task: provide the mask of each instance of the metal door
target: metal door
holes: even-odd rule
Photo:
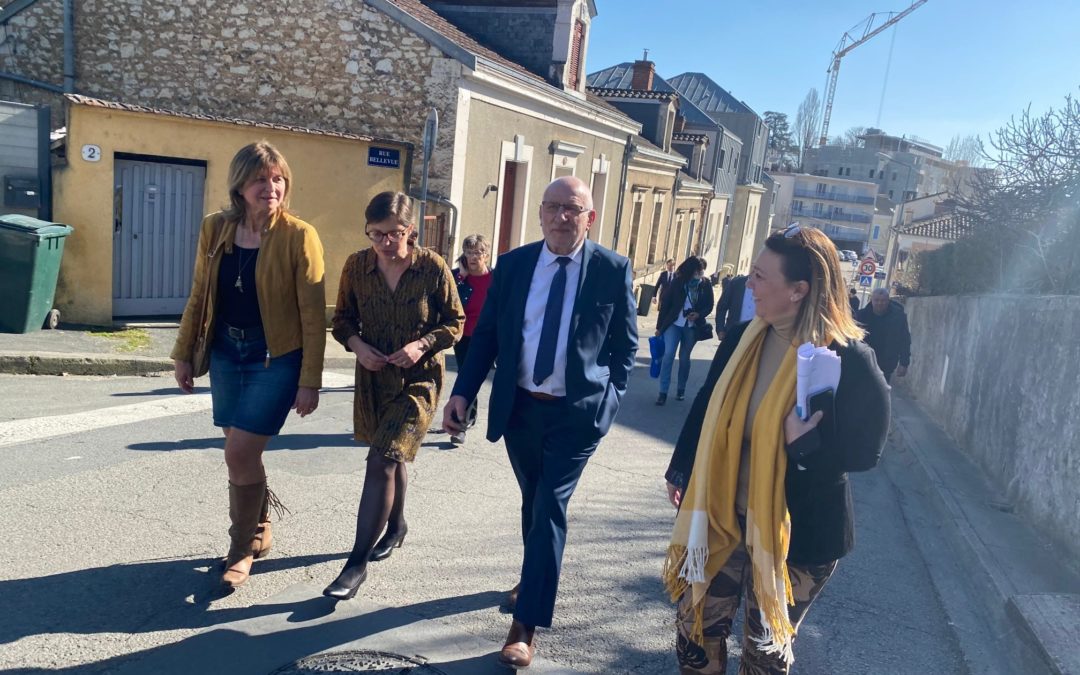
[[[113,316],[169,316],[182,314],[190,290],[200,222],[203,211],[205,166],[119,159],[115,161],[113,263]]]

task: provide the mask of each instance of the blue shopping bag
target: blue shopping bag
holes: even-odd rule
[[[649,338],[649,343],[651,359],[650,368],[650,377],[655,378],[659,378],[661,367],[661,363],[665,350],[665,344],[663,336],[659,335],[655,335]]]

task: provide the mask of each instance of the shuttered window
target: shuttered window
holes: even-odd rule
[[[579,20],[575,20],[569,62],[567,68],[567,84],[570,89],[578,90],[580,85],[582,65],[582,61],[585,30],[585,26],[583,22]]]

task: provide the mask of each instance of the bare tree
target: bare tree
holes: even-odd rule
[[[971,166],[982,166],[986,157],[982,140],[976,135],[962,136],[958,134],[951,139],[944,152],[944,159],[955,162],[964,162]]]
[[[963,217],[969,219],[972,236],[955,244],[992,263],[992,276],[983,290],[996,290],[1080,294],[1080,100],[1067,95],[1063,107],[1033,116],[1029,108],[989,137],[992,152],[985,154],[990,167],[974,171],[971,194],[961,198],[959,204]]]
[[[806,151],[813,146],[818,136],[822,113],[820,96],[816,88],[811,88],[797,110],[795,127],[796,141],[799,147],[799,163],[801,171],[805,169],[804,164]]]

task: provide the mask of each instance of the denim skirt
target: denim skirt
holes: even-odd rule
[[[278,434],[289,413],[297,395],[302,353],[300,349],[267,360],[267,345],[261,328],[246,329],[241,337],[235,330],[231,336],[228,327],[222,325],[216,330],[210,358],[210,378],[214,426],[239,429],[255,434],[271,436]]]

